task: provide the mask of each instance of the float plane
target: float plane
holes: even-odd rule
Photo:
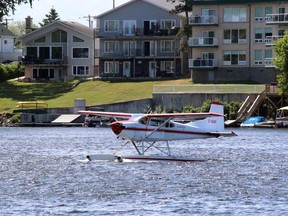
[[[172,155],[169,143],[171,141],[194,139],[217,138],[221,136],[237,136],[234,132],[224,131],[224,105],[216,101],[211,101],[211,106],[209,112],[193,113],[172,113],[150,114],[137,114],[129,113],[90,111],[79,111],[79,113],[104,117],[111,117],[115,120],[109,126],[117,137],[118,138],[124,140],[125,142],[116,153],[112,154],[96,155],[91,155],[87,156],[87,160],[115,160],[121,162],[124,160],[149,160],[172,161],[183,161],[187,162],[198,161],[204,161],[208,159],[185,157],[181,157]],[[138,154],[132,155],[121,155],[117,153],[125,146],[130,143],[135,149]],[[162,154],[158,155],[150,155],[146,153],[153,148],[157,149]]]

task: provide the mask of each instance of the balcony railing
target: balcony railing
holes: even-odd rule
[[[209,15],[211,16],[198,15],[194,15],[189,17],[189,25],[217,25],[218,23],[218,18],[217,16]]]
[[[218,46],[218,38],[212,37],[190,37],[188,43],[190,48],[191,47],[213,47]]]
[[[105,29],[101,28],[97,29],[94,33],[94,36],[97,37],[125,37],[144,36],[175,36],[178,32],[180,28],[175,26],[169,29],[165,29],[155,26],[150,29],[138,28],[128,28],[122,29],[124,28],[119,28],[114,30],[106,31]]]
[[[269,36],[265,37],[265,43],[268,47],[269,46],[275,45],[276,41],[279,39],[283,38],[285,36],[281,35],[276,35],[278,36],[274,35],[276,36]]]
[[[279,14],[267,14],[265,18],[266,24],[288,24],[288,13],[283,13]]]
[[[168,58],[179,57],[180,55],[180,53],[175,51],[169,52],[162,52],[158,51],[154,53],[149,51],[147,51],[147,52],[142,49],[130,50],[120,50],[108,52],[103,49],[96,49],[95,52],[95,57],[106,58],[125,58],[144,57],[150,57],[155,58],[159,57],[164,58]]]
[[[50,66],[63,66],[67,65],[67,57],[65,57],[63,61],[63,59],[44,59],[32,57],[24,56],[22,59],[22,63],[25,65],[33,65]]]
[[[265,58],[264,65],[265,63],[265,67],[275,67],[275,66],[273,62],[273,58]]]
[[[218,66],[217,61],[216,59],[189,59],[189,68],[193,68],[197,69],[197,68],[201,69],[210,68],[214,68]]]

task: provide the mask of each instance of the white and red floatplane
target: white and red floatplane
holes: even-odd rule
[[[176,113],[154,114],[138,114],[111,112],[89,111],[79,111],[79,113],[83,114],[99,116],[112,117],[115,121],[109,125],[116,137],[127,141],[119,148],[121,149],[129,143],[131,142],[138,154],[134,155],[121,155],[116,153],[107,155],[91,155],[87,156],[87,160],[114,160],[122,162],[124,160],[149,160],[172,161],[184,161],[188,162],[195,161],[205,161],[206,159],[187,157],[181,157],[172,155],[169,145],[169,141],[193,139],[217,138],[220,136],[235,136],[236,134],[231,131],[228,132],[224,131],[224,109],[223,104],[212,100],[209,112],[195,113]],[[147,151],[152,148],[156,148],[163,155],[148,155]]]

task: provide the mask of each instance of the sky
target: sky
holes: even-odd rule
[[[34,0],[31,8],[29,4],[24,4],[17,6],[13,16],[12,12],[8,17],[3,17],[8,19],[8,23],[12,23],[18,21],[25,21],[26,16],[31,16],[33,19],[33,23],[38,25],[38,23],[41,22],[47,13],[48,15],[52,7],[56,10],[61,20],[66,21],[73,21],[78,22],[87,26],[89,25],[88,19],[88,15],[92,16],[96,16],[101,14],[113,8],[113,0],[82,0],[78,1],[74,0]],[[116,7],[131,0],[115,0],[115,7]],[[93,23],[94,27],[95,27],[95,22]]]

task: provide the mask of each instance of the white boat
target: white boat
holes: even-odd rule
[[[277,110],[276,115],[276,121],[275,126],[278,127],[288,127],[288,106],[284,106],[286,107],[282,107]]]

